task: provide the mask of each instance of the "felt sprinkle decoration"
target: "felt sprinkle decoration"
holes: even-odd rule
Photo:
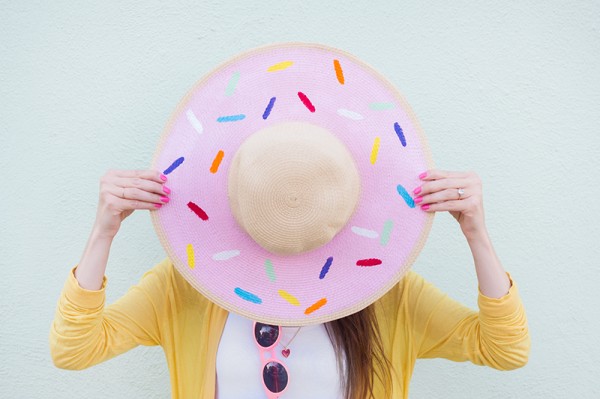
[[[284,299],[291,304],[295,306],[299,306],[301,304],[300,303],[296,297],[288,293],[287,291],[283,290],[278,290],[279,295]]]
[[[196,204],[195,203],[190,201],[187,205],[189,208],[191,210],[201,219],[206,222],[209,218],[205,211]]]
[[[241,298],[247,301],[258,304],[262,304],[262,299],[255,295],[238,287],[236,287],[233,292]]]
[[[397,190],[406,203],[410,208],[414,208],[415,206],[414,200],[404,187],[402,185],[398,184],[397,186]]]
[[[196,131],[199,135],[203,133],[203,127],[201,123],[191,109],[186,110],[186,115],[187,119],[192,126]]]
[[[176,160],[166,169],[163,172],[164,175],[168,175],[184,162],[184,157],[181,157]]]
[[[361,120],[365,118],[360,114],[346,109],[345,109],[338,109],[337,112],[340,115],[353,120]]]
[[[366,259],[358,260],[356,263],[357,266],[367,267],[376,266],[382,264],[382,262],[380,259],[372,258],[368,258],[370,259]]]
[[[270,114],[276,100],[276,97],[272,97],[269,102],[263,114],[262,118],[265,120],[267,119]]]
[[[240,73],[241,72],[237,71],[232,74],[232,75],[230,79],[226,88],[225,93],[226,96],[230,96],[234,94],[235,90],[236,87],[240,77]]]
[[[267,259],[266,259],[264,264],[265,268],[265,271],[270,281],[273,282],[276,280],[276,277],[273,265],[271,260]]]
[[[339,60],[335,59],[334,62],[334,67],[337,79],[340,84],[343,85],[345,80],[344,78],[343,71],[340,64]]]
[[[333,260],[333,257],[329,257],[324,265],[321,270],[320,274],[319,279],[323,279],[325,277],[329,270]]]
[[[383,110],[392,109],[394,108],[394,104],[393,103],[383,102],[373,102],[369,104],[369,108],[372,110]]]
[[[293,61],[283,61],[285,62],[280,62],[271,66],[267,69],[267,72],[274,72],[284,70],[288,68],[293,65]]]
[[[392,229],[393,229],[393,220],[389,219],[385,221],[383,229],[381,235],[380,239],[380,243],[382,246],[386,246],[389,241]]]
[[[224,151],[220,150],[219,150],[212,163],[210,170],[210,172],[214,174],[217,173],[219,167],[224,156]]]
[[[380,137],[375,137],[371,153],[370,160],[371,164],[375,164],[377,160],[380,144]]]
[[[379,234],[375,231],[362,228],[356,226],[352,226],[351,230],[356,234],[367,238],[378,238]]]
[[[323,298],[319,300],[312,305],[307,308],[304,313],[307,315],[311,314],[312,313],[317,310],[323,306],[327,303],[327,299],[325,298]]]
[[[301,92],[298,92],[298,95],[303,104],[304,104],[309,111],[313,113],[315,112],[315,108],[314,106],[305,94]]]
[[[213,260],[220,261],[228,260],[235,257],[240,255],[240,251],[238,250],[230,250],[228,251],[224,251],[214,254],[212,257]]]
[[[217,117],[217,122],[221,123],[226,122],[232,122],[239,121],[245,119],[246,116],[243,114],[238,114],[236,115],[222,116],[218,118]]]
[[[192,244],[188,244],[186,248],[188,265],[191,268],[189,269],[194,269],[195,267],[195,258],[194,249]]]
[[[398,122],[397,122],[395,123],[394,124],[394,128],[400,140],[403,147],[406,147],[406,140],[403,131]]]

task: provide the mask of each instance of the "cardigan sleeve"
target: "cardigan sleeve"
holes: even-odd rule
[[[524,366],[527,362],[530,349],[530,339],[525,311],[516,285],[508,273],[511,285],[508,293],[500,298],[490,298],[478,292],[478,312],[470,309],[452,299],[418,275],[414,274],[408,297],[416,348],[417,358],[444,358],[455,361],[470,361],[475,364],[488,366],[501,370],[510,370]]]
[[[49,335],[50,354],[55,365],[60,368],[75,370],[81,370],[112,358],[139,345],[157,345],[161,343],[160,324],[160,313],[164,308],[167,295],[165,291],[166,272],[168,264],[165,260],[146,272],[139,283],[129,289],[127,293],[111,305],[105,306],[105,292],[107,281],[105,276],[100,290],[88,290],[80,287],[73,273],[76,267],[70,270],[67,280],[60,295]]]

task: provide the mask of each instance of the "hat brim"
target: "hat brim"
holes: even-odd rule
[[[161,243],[177,269],[190,284],[209,299],[225,309],[264,323],[299,326],[326,322],[352,314],[371,304],[399,282],[414,262],[424,245],[433,221],[433,213],[423,212],[414,204],[409,192],[420,184],[418,174],[434,166],[426,138],[408,103],[393,85],[370,66],[345,51],[318,44],[298,43],[281,43],[257,48],[243,53],[224,63],[202,78],[184,97],[172,115],[161,137],[151,167],[165,173],[172,192],[170,203],[151,213],[153,224]],[[227,195],[227,180],[229,164],[237,149],[246,138],[265,127],[286,121],[304,121],[324,127],[341,140],[353,156],[361,179],[361,192],[358,206],[346,227],[327,244],[309,252],[291,256],[274,255],[262,248],[237,224],[230,210]]]

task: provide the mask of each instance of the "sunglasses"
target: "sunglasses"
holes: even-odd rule
[[[261,362],[263,386],[267,394],[267,399],[277,399],[282,395],[288,386],[289,378],[287,368],[282,362],[275,358],[275,348],[279,342],[280,338],[280,327],[256,322],[254,322],[254,339],[259,349]]]

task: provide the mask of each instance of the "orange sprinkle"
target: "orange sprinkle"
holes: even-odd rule
[[[327,303],[327,299],[326,298],[322,298],[306,309],[304,313],[307,315],[308,315],[317,310],[323,306]]]
[[[340,84],[344,85],[344,77],[343,73],[339,60],[335,59],[337,60],[334,60],[334,66],[337,78]]]
[[[212,163],[210,170],[210,172],[214,174],[217,172],[221,162],[224,156],[224,153],[221,149],[217,154]]]

